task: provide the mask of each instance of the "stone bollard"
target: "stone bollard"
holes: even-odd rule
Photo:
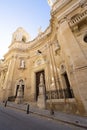
[[[6,108],[7,104],[7,101],[9,100],[6,100],[5,103],[4,107],[5,106]]]
[[[53,109],[50,109],[50,115],[54,115],[54,113]]]
[[[27,114],[29,114],[29,110],[30,106],[31,105],[27,104]]]

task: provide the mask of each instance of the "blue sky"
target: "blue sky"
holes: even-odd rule
[[[2,57],[7,51],[8,46],[11,44],[11,40],[13,32],[19,27],[23,27],[30,35],[32,39],[33,38],[37,36],[39,26],[40,27],[42,27],[42,31],[43,31],[48,27],[50,18],[50,8],[47,2],[47,0],[0,0],[0,60]]]

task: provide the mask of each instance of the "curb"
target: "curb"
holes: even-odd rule
[[[60,121],[61,122],[70,124],[76,126],[87,129],[87,126],[82,125],[78,124],[76,123],[78,122],[75,123],[63,120],[59,119],[56,118],[52,116],[44,115],[40,113],[30,111],[30,113],[31,113],[41,116],[51,119],[55,120],[56,121]]]
[[[66,121],[68,120],[59,119],[55,117],[55,113],[53,116],[47,115],[40,113],[29,110],[31,111],[28,112],[34,114],[45,117],[46,118],[52,119],[53,120],[58,121],[72,125],[76,126],[87,129],[87,126],[79,124],[79,121],[75,121],[75,124],[74,122]],[[26,110],[24,109],[13,106],[7,105],[7,107],[20,110],[23,111],[25,111],[27,115],[27,108],[26,106]]]

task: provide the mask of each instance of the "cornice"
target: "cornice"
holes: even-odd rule
[[[57,19],[59,24],[65,21],[66,19],[67,21],[71,27],[72,27],[79,23],[85,19],[87,18],[87,1],[86,0],[80,1],[82,0],[77,0],[77,2],[75,3],[67,9],[62,13],[61,14],[57,16]],[[70,18],[68,18],[68,15],[72,13],[72,12],[78,8],[79,7],[81,7],[82,8],[80,13],[76,14],[74,14],[74,16]]]
[[[79,4],[79,0],[71,6],[62,13],[61,14],[57,16],[58,21],[59,21],[68,15],[76,9],[78,8],[80,3]]]
[[[61,9],[67,4],[71,1],[73,0],[60,0],[62,1],[57,0],[54,4],[52,8],[51,13],[52,13],[57,10],[58,11]]]
[[[34,46],[36,46],[36,44],[41,42],[42,40],[46,38],[46,36],[50,34],[51,32],[51,26],[49,26],[46,30],[39,35],[32,41],[29,42],[29,44],[28,48],[30,48]]]
[[[27,43],[28,44],[24,44],[20,42],[16,42],[16,43],[12,45],[9,49],[9,51],[12,50],[16,49],[23,50],[24,51],[28,49],[29,44]]]

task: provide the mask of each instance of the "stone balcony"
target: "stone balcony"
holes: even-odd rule
[[[74,26],[81,22],[87,18],[87,10],[83,12],[84,13],[79,14],[72,18],[70,22],[69,23],[72,28]]]

